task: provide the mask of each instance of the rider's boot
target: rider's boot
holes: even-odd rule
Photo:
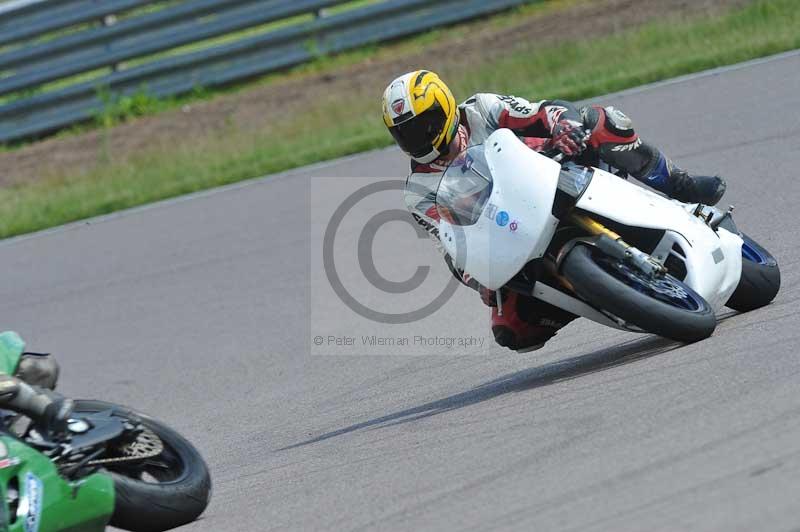
[[[692,175],[675,165],[658,150],[652,164],[647,165],[644,172],[638,175],[634,174],[637,179],[672,198],[685,203],[700,203],[713,206],[719,202],[726,189],[726,182],[719,176]]]
[[[529,352],[543,347],[547,341],[555,335],[557,331],[572,320],[575,316],[545,303],[510,292],[504,295],[502,306],[502,314],[496,305],[492,310],[492,331],[496,341],[500,345],[519,352]]]

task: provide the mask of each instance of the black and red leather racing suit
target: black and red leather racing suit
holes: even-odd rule
[[[669,195],[669,175],[672,165],[657,149],[642,141],[634,130],[629,118],[613,107],[589,106],[578,108],[570,102],[561,100],[545,100],[534,103],[519,97],[482,93],[472,96],[459,106],[462,141],[462,146],[481,144],[493,132],[501,128],[511,129],[532,149],[542,151],[552,148],[553,133],[557,126],[566,124],[589,131],[585,151],[580,155],[581,163],[597,165],[601,161],[614,168],[622,171]],[[450,258],[446,257],[449,268],[464,284],[480,291],[484,302],[492,307],[492,329],[497,343],[515,350],[530,350],[540,347],[561,328],[574,319],[575,315],[536,299],[526,297],[502,289],[503,309],[502,315],[495,306],[496,294],[480,287],[476,281],[453,267]],[[440,178],[448,164],[445,160],[422,164],[412,161],[405,193],[405,202],[416,222],[423,226],[434,239],[438,240],[438,215],[435,208],[435,192]]]

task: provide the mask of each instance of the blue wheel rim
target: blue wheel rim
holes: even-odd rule
[[[758,249],[752,245],[752,242],[748,239],[744,239],[742,247],[742,258],[751,262],[758,264],[767,264],[768,260],[766,256]]]
[[[611,260],[604,257],[597,260],[598,264],[607,272],[630,287],[645,295],[668,305],[690,311],[697,311],[705,307],[697,294],[682,282],[669,275],[652,278],[627,264]]]

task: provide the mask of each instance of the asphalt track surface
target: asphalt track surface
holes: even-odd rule
[[[800,528],[800,324],[797,317],[798,209],[800,202],[800,54],[600,99],[626,110],[642,133],[691,170],[722,173],[730,184],[725,202],[736,204],[736,223],[779,257],[784,286],[772,306],[745,315],[724,312],[714,336],[686,347],[653,337],[617,332],[580,319],[567,327],[540,352],[517,356],[491,344],[487,310],[470,290],[460,288],[444,308],[416,324],[391,328],[361,319],[334,298],[317,261],[327,207],[350,193],[357,182],[343,176],[404,177],[407,164],[396,150],[387,150],[1,243],[0,311],[4,328],[15,328],[28,339],[30,349],[56,351],[63,366],[62,389],[71,396],[102,398],[135,406],[172,424],[196,443],[213,469],[214,498],[205,516],[186,530],[735,530],[788,531]],[[381,228],[375,243],[376,269],[391,280],[407,279],[419,264],[431,263],[431,295],[449,279],[433,248],[399,221]],[[415,346],[369,349],[361,345],[360,335],[375,333],[398,336],[416,334],[484,338],[484,345],[461,348]],[[346,348],[312,345],[313,336],[357,335],[351,356]],[[358,211],[352,224],[343,224],[337,237],[346,249],[360,231]],[[383,209],[402,208],[398,192],[371,201]],[[340,271],[344,283],[358,288],[361,271]],[[377,306],[390,296],[358,294]]]

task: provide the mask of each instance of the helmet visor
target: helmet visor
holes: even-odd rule
[[[430,154],[434,149],[433,142],[442,132],[445,126],[447,118],[443,110],[438,106],[395,126],[388,128],[399,147],[415,159],[422,158]]]

